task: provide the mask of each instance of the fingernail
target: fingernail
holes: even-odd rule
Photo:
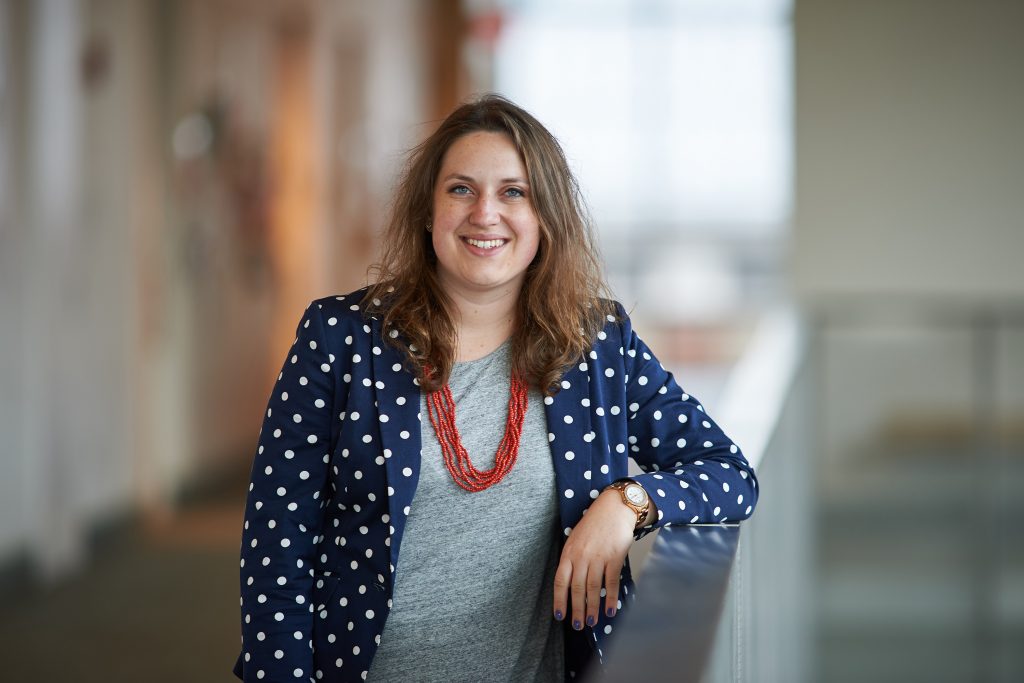
[[[607,608],[606,609],[606,616],[611,617],[613,617],[615,612],[613,607],[609,607]]]
[[[587,624],[589,627],[593,627],[595,625],[596,621],[594,617],[592,616],[588,616],[587,619]]]
[[[578,619],[573,621],[573,628],[578,631],[582,629],[582,625],[581,623]]]
[[[556,610],[554,614],[555,621],[556,620],[560,621],[562,620],[564,615],[563,614],[561,610]]]

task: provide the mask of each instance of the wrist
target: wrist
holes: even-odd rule
[[[620,505],[628,510],[632,514],[634,523],[634,530],[638,529],[650,522],[651,500],[639,482],[628,478],[615,481],[603,491],[618,496]]]

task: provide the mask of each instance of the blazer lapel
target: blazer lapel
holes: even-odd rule
[[[420,405],[420,390],[410,374],[401,369],[404,360],[394,348],[381,342],[379,323],[373,319],[374,336],[381,353],[373,353],[372,368],[375,382],[376,410],[380,429],[381,451],[384,461],[390,521],[390,565],[392,573],[397,565],[398,551],[407,518],[406,509],[411,506],[419,478],[422,446],[420,422],[418,416]]]

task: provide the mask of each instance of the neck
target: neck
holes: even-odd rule
[[[456,324],[458,336],[457,361],[468,361],[483,357],[498,348],[513,332],[515,322],[519,291],[517,287],[510,287],[506,290],[479,292],[453,291],[447,292],[455,308]]]

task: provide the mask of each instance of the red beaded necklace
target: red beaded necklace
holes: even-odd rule
[[[512,469],[517,457],[523,424],[528,405],[527,386],[514,372],[511,377],[507,424],[504,436],[497,449],[494,468],[482,471],[474,467],[460,437],[455,420],[455,404],[449,387],[446,383],[441,389],[427,395],[427,405],[429,417],[441,446],[445,465],[457,485],[470,492],[480,492],[499,482]]]

